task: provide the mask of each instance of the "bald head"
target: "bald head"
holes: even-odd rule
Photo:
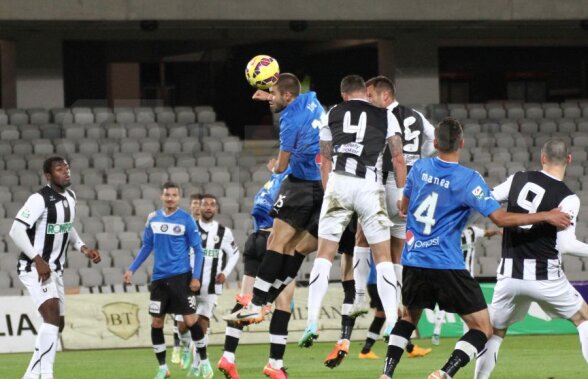
[[[547,164],[566,166],[569,162],[570,157],[570,153],[568,148],[564,140],[557,138],[552,138],[545,142],[542,148],[541,152]]]

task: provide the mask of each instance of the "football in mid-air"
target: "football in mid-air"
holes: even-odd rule
[[[250,60],[246,66],[245,73],[246,78],[251,86],[261,89],[267,89],[272,86],[278,81],[280,70],[277,60],[267,55],[257,55]]]

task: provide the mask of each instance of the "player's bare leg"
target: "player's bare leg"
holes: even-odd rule
[[[295,288],[295,282],[291,281],[279,295],[275,302],[275,309],[272,315],[269,328],[270,336],[270,354],[268,364],[264,367],[263,374],[273,379],[286,379],[287,375],[283,360],[286,347],[288,332],[288,325],[291,315],[291,304]]]
[[[353,264],[352,257],[344,252],[341,256],[341,278],[344,291],[344,298],[341,310],[341,336],[330,353],[325,360],[325,365],[330,368],[334,368],[338,366],[349,352],[350,340],[352,331],[355,324],[355,318],[350,315],[355,295],[355,288],[353,280]]]

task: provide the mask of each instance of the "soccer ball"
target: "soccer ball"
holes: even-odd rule
[[[251,59],[246,66],[245,73],[246,78],[249,84],[260,89],[267,89],[272,86],[275,85],[278,80],[280,71],[279,70],[279,66],[277,60],[267,55],[258,55]]]

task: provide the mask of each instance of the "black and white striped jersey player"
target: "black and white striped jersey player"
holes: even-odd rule
[[[566,168],[572,158],[564,140],[553,138],[545,143],[541,151],[542,171],[517,172],[494,189],[492,195],[500,202],[507,202],[507,211],[521,213],[534,213],[559,207],[564,212],[570,215],[571,225],[563,230],[559,230],[549,224],[539,224],[504,228],[502,248],[502,256],[497,272],[497,282],[494,292],[492,303],[489,308],[494,334],[487,342],[486,349],[479,354],[476,366],[475,379],[488,379],[495,365],[499,348],[509,326],[523,319],[526,315],[532,302],[536,302],[550,317],[570,320],[578,329],[584,357],[588,363],[588,306],[579,293],[570,283],[561,268],[561,254],[567,254],[588,257],[588,245],[577,240],[575,232],[580,205],[580,199],[563,181]]]

